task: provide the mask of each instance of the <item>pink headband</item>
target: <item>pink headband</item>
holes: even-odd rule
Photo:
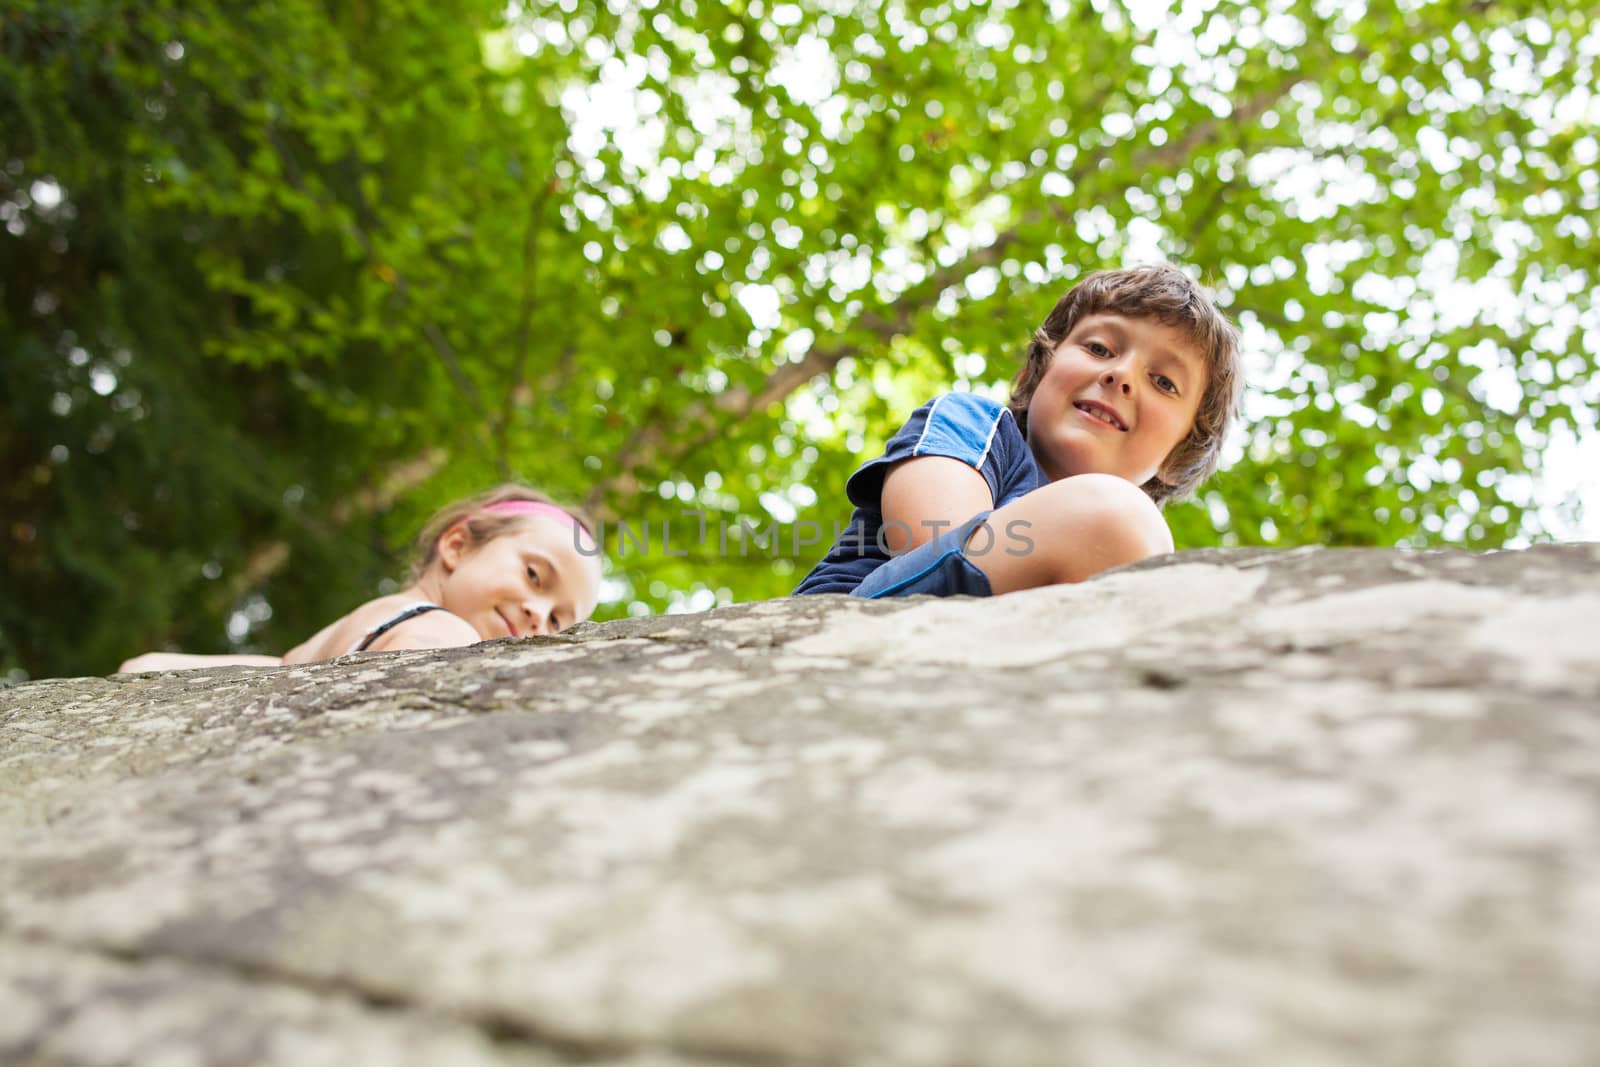
[[[522,515],[540,515],[554,519],[571,528],[581,529],[592,537],[592,533],[578,520],[568,512],[558,506],[544,502],[520,499],[497,502],[481,509],[479,514]]]

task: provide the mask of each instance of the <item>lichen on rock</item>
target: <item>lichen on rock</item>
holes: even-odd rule
[[[1027,1064],[1600,1063],[1600,687],[1600,547],[1579,545],[1490,554],[1310,550],[1189,552],[1083,583],[988,600],[865,602],[830,596],[588,626],[561,636],[433,652],[359,655],[322,664],[48,681],[0,692],[0,1061],[114,1064],[178,1056],[205,1063]]]

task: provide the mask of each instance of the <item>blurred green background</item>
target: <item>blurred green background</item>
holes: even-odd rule
[[[1579,6],[1536,3],[1179,2],[636,2],[11,2],[0,31],[0,679],[101,673],[144,649],[281,651],[400,576],[418,524],[438,504],[512,476],[656,534],[651,552],[613,549],[603,617],[782,596],[824,546],[718,551],[716,525],[845,521],[844,478],[933,392],[966,387],[1003,396],[1030,331],[1085,271],[1169,256],[1212,285],[1244,330],[1252,385],[1226,468],[1194,501],[1168,508],[1179,544],[1501,545],[1558,536],[1576,508],[1538,506],[1549,443],[1592,439],[1597,341],[1597,26]],[[713,530],[706,546],[681,545],[686,509],[703,511]],[[686,557],[661,552],[658,525],[670,521]]]

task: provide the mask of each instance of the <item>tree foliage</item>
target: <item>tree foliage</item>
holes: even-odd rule
[[[718,524],[846,520],[845,476],[927,394],[955,387],[1003,394],[1028,335],[1072,280],[1097,267],[1167,256],[1199,272],[1245,329],[1253,386],[1229,466],[1193,501],[1168,508],[1179,543],[1497,544],[1532,533],[1527,480],[1553,427],[1591,425],[1597,343],[1595,70],[1600,31],[1578,5],[1525,2],[1350,4],[1330,0],[863,3],[848,0],[350,4],[25,0],[0,17],[0,507],[4,507],[0,667],[16,676],[105,671],[147,647],[282,649],[382,586],[426,512],[454,496],[515,475],[653,534],[652,551],[612,547],[612,614],[782,595],[823,550],[718,538]]]

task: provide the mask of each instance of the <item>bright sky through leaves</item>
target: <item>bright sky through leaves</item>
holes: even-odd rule
[[[1524,321],[1542,322],[1555,349],[1580,329],[1590,350],[1600,350],[1600,325],[1581,317],[1558,282],[1521,296],[1505,276],[1464,278],[1455,246],[1443,241],[1427,254],[1415,276],[1397,279],[1369,273],[1356,281],[1356,294],[1397,311],[1366,314],[1364,328],[1387,341],[1406,336],[1424,342],[1439,331],[1468,328],[1486,307],[1502,309],[1493,319],[1509,329]],[[1133,54],[1149,64],[1152,88],[1177,80],[1203,91],[1219,116],[1227,116],[1234,75],[1219,53],[1228,45],[1257,46],[1263,39],[1289,51],[1305,43],[1303,23],[1281,10],[1246,24],[1209,16],[1216,4],[1133,0],[1125,6],[1128,20],[1151,41]],[[1587,391],[1569,398],[1577,426],[1552,429],[1538,477],[1516,476],[1506,487],[1532,509],[1532,526],[1507,542],[1508,547],[1528,544],[1528,533],[1541,532],[1559,539],[1600,540],[1600,438],[1594,418],[1600,395],[1592,380]],[[645,175],[644,188],[662,175],[659,151],[665,136],[656,93],[638,88],[648,64],[634,55],[628,63],[609,61],[589,91],[571,91],[562,100],[574,119],[572,147],[578,159],[591,158],[607,143],[616,145],[625,161]],[[1340,155],[1319,157],[1310,145],[1259,153],[1249,161],[1248,178],[1307,221],[1327,218],[1378,194],[1377,182]],[[808,34],[780,53],[766,80],[818,114],[824,136],[836,136],[848,101],[839,94],[839,65],[825,40]],[[1600,127],[1600,96],[1580,85],[1560,94],[1539,92],[1534,67],[1517,59],[1498,65],[1490,87],[1523,99],[1542,128]],[[1246,421],[1288,411],[1265,395],[1305,370],[1305,360],[1254,322],[1245,323],[1246,349],[1253,355]],[[1334,240],[1304,245],[1299,264],[1281,256],[1252,270],[1286,280],[1301,271],[1311,291],[1326,293],[1337,270],[1360,254],[1354,242]],[[1526,399],[1518,376],[1488,344],[1464,349],[1463,359],[1481,371],[1469,386],[1482,401],[1499,410],[1513,413]],[[738,129],[741,118],[723,73],[702,72],[685,92],[697,130]],[[827,276],[854,292],[868,281],[893,294],[922,279],[886,255],[874,274],[871,261],[858,258],[836,262]],[[751,345],[765,344],[781,323],[782,296],[774,284],[738,286],[735,297],[752,321]],[[1418,131],[1417,151],[1437,171],[1455,170],[1476,153],[1476,146],[1426,127]],[[1120,260],[1125,266],[1163,258],[1166,233],[1148,218],[1127,220]],[[1430,97],[1431,107],[1452,109],[1481,103],[1485,90],[1477,81],[1454,77],[1448,98]],[[965,294],[980,301],[994,293],[999,274],[983,267],[965,281]],[[1448,481],[1450,468],[1422,456],[1407,471],[1413,482]],[[992,242],[993,231],[974,235],[959,223],[950,223],[943,235],[953,249]],[[1512,251],[1529,236],[1526,225],[1512,220],[1494,228],[1494,244]],[[1572,60],[1592,65],[1600,52],[1600,30],[1592,30],[1574,47]],[[1112,112],[1100,123],[1112,137],[1129,137],[1136,128],[1128,113]],[[992,21],[973,29],[979,43],[1005,46],[1005,27]],[[1532,17],[1519,28],[1534,43],[1549,44],[1553,33],[1545,21]],[[1322,16],[1360,20],[1364,4],[1319,4]],[[798,5],[777,4],[769,17],[774,26],[795,26],[801,19]],[[1503,29],[1489,36],[1490,49],[1517,58],[1518,40]],[[1579,163],[1595,164],[1597,142],[1592,134],[1573,146]],[[1110,234],[1117,223],[1105,215],[1102,222],[1079,230],[1087,242]],[[1253,271],[1235,264],[1224,275],[1235,290],[1247,288]],[[1460,538],[1470,517],[1458,514],[1444,536]],[[1343,404],[1347,416],[1372,415],[1353,398]],[[1436,411],[1441,399],[1437,390],[1426,390],[1420,402]],[[1241,457],[1246,444],[1242,433],[1231,446],[1229,460]],[[672,252],[683,231],[675,226],[662,245]],[[715,185],[733,180],[732,173],[711,171]],[[1315,87],[1301,85],[1296,93],[1314,99]],[[784,522],[788,505],[768,511]]]

